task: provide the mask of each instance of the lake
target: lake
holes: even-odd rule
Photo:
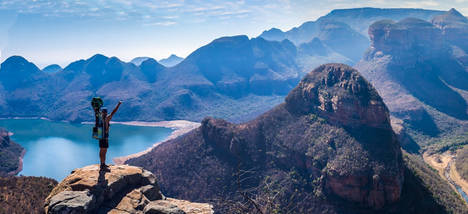
[[[23,160],[23,169],[18,175],[33,176],[41,176],[50,177],[60,181],[68,175],[73,169],[82,167],[87,165],[99,163],[99,149],[98,140],[92,139],[92,125],[84,124],[72,124],[64,122],[58,122],[36,119],[0,119],[0,126],[13,133],[11,139],[22,146],[27,150]],[[169,128],[159,127],[134,126],[118,124],[111,124],[109,140],[109,148],[107,154],[107,163],[112,163],[112,158],[124,156],[139,152],[151,147],[154,143],[162,140],[169,136],[173,130]]]

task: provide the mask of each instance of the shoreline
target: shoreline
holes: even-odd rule
[[[120,157],[116,157],[112,159],[115,164],[125,164],[126,161],[132,158],[136,158],[148,153],[161,143],[178,137],[189,132],[190,131],[199,127],[202,124],[186,120],[172,120],[170,121],[160,121],[156,122],[140,121],[111,121],[111,124],[119,124],[131,126],[159,127],[169,128],[173,130],[170,135],[160,141],[156,142],[151,146],[144,150],[136,153],[125,156]],[[64,122],[69,123],[69,121],[57,121],[44,117],[8,117],[4,118],[0,118],[0,120],[15,119],[15,120],[28,119],[34,119],[45,120],[55,122]],[[20,158],[21,166],[15,171],[15,175],[22,171],[23,162],[23,158],[26,151],[25,148]],[[91,125],[95,123],[91,121],[79,122],[79,124]],[[9,134],[13,135],[13,133],[9,133]]]
[[[149,122],[138,121],[118,122],[110,122],[114,124],[119,124],[136,126],[159,127],[163,127],[172,129],[173,131],[169,136],[160,141],[156,142],[150,147],[140,152],[132,154],[126,156],[113,158],[113,162],[120,165],[123,164],[130,159],[140,157],[150,152],[156,147],[163,142],[176,138],[189,132],[199,127],[202,124],[198,123],[184,120],[175,120],[171,121]]]
[[[4,120],[13,119],[18,120],[23,119],[27,120],[28,119],[39,119],[41,120],[54,121],[50,119],[45,117],[0,117],[0,120]]]
[[[17,175],[22,171],[23,167],[23,159],[26,152],[26,149],[23,148],[23,151],[22,151],[20,156],[19,157],[18,164],[18,168],[15,170],[8,173],[6,174],[9,176],[15,176]]]

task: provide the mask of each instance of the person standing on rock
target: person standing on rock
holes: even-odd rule
[[[100,166],[101,170],[108,170],[108,166],[105,163],[106,159],[106,155],[109,144],[108,138],[109,136],[110,122],[112,118],[122,103],[122,101],[119,101],[119,102],[110,115],[106,114],[108,113],[106,108],[102,108],[101,110],[101,114],[102,120],[101,119],[102,133],[102,138],[99,139],[99,144],[100,150],[99,154],[100,160]]]

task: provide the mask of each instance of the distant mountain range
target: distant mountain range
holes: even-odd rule
[[[377,89],[395,117],[399,118],[411,128],[428,136],[446,135],[453,137],[457,136],[468,131],[468,108],[467,104],[468,98],[468,48],[466,44],[468,37],[468,19],[454,9],[433,18],[432,22],[414,18],[408,18],[397,22],[389,20],[378,21],[370,26],[369,35],[372,44],[362,61],[355,66]]]
[[[159,63],[166,67],[172,67],[178,64],[184,60],[184,58],[179,57],[173,54],[167,58],[159,60],[158,63]],[[149,59],[156,60],[150,57],[137,57],[129,61],[137,66],[140,66],[143,62]]]
[[[159,60],[158,62],[166,67],[172,67],[178,64],[184,60],[184,58],[179,57],[173,54],[171,55],[167,58]]]
[[[159,120],[186,119],[198,121],[207,115],[221,116],[228,115],[235,119],[240,119],[263,109],[262,105],[270,106],[281,100],[274,97],[282,96],[295,85],[300,77],[299,69],[294,62],[296,51],[295,46],[289,42],[272,42],[261,39],[249,39],[245,36],[220,38],[195,51],[176,67],[166,68],[153,59],[146,59],[138,66],[132,63],[126,63],[115,57],[108,57],[98,54],[88,59],[74,62],[65,67],[62,71],[53,73],[42,71],[32,63],[19,56],[10,57],[1,64],[0,73],[0,100],[1,117],[17,116],[21,117],[44,116],[55,120],[86,121],[93,117],[89,101],[94,95],[103,97],[106,105],[112,105],[121,99],[125,102],[124,106],[116,117],[117,120]],[[249,111],[237,111],[243,108]],[[259,103],[251,102],[258,99]],[[224,110],[221,106],[226,106]]]
[[[354,9],[342,9],[334,10],[328,14],[314,21],[305,22],[300,26],[284,32],[279,29],[275,28],[263,32],[260,37],[273,41],[280,41],[287,39],[294,43],[297,47],[309,43],[314,40],[322,42],[330,51],[326,54],[321,56],[329,56],[324,58],[340,62],[353,64],[359,61],[370,44],[367,35],[368,27],[374,22],[384,19],[399,20],[410,17],[426,20],[431,20],[434,16],[442,14],[443,11],[416,9],[390,9],[368,8],[358,8]],[[309,69],[324,62],[313,64]],[[342,56],[338,59],[336,55]]]
[[[116,117],[117,120],[163,120],[184,119],[199,121],[206,116],[222,117],[232,121],[246,121],[280,103],[288,92],[299,82],[300,78],[317,65],[329,62],[342,62],[353,64],[359,61],[368,47],[372,48],[369,39],[373,42],[373,38],[363,35],[370,23],[385,18],[401,20],[411,16],[429,20],[435,16],[444,14],[443,11],[412,9],[390,9],[360,8],[359,9],[335,10],[313,22],[307,22],[298,27],[286,32],[275,29],[265,32],[258,38],[248,38],[244,36],[222,37],[196,50],[180,63],[170,68],[153,59],[144,57],[134,59],[131,64],[124,62],[115,57],[107,57],[99,54],[87,59],[74,62],[62,69],[55,66],[42,71],[32,63],[19,56],[11,57],[3,62],[0,69],[0,117],[21,117],[44,116],[55,120],[88,121],[92,116],[89,101],[93,96],[102,96],[107,106],[111,106],[119,100],[124,100],[124,106]],[[435,19],[438,25],[445,25],[444,36],[453,40],[461,39],[456,37],[459,28]],[[456,52],[458,61],[467,63],[460,44],[460,51]],[[392,105],[389,104],[392,114],[397,115]],[[166,60],[172,61],[179,58],[172,56]],[[366,71],[361,62],[358,68]],[[459,105],[463,105],[462,101],[457,98]],[[446,109],[448,113],[454,110]]]

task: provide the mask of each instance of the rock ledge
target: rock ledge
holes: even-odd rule
[[[203,214],[213,213],[211,204],[195,203],[165,197],[161,192],[155,176],[150,172],[139,167],[124,165],[111,165],[109,172],[100,171],[98,165],[91,165],[75,170],[58,185],[52,191],[45,201],[45,210],[47,214],[66,213],[147,213],[170,214]]]

